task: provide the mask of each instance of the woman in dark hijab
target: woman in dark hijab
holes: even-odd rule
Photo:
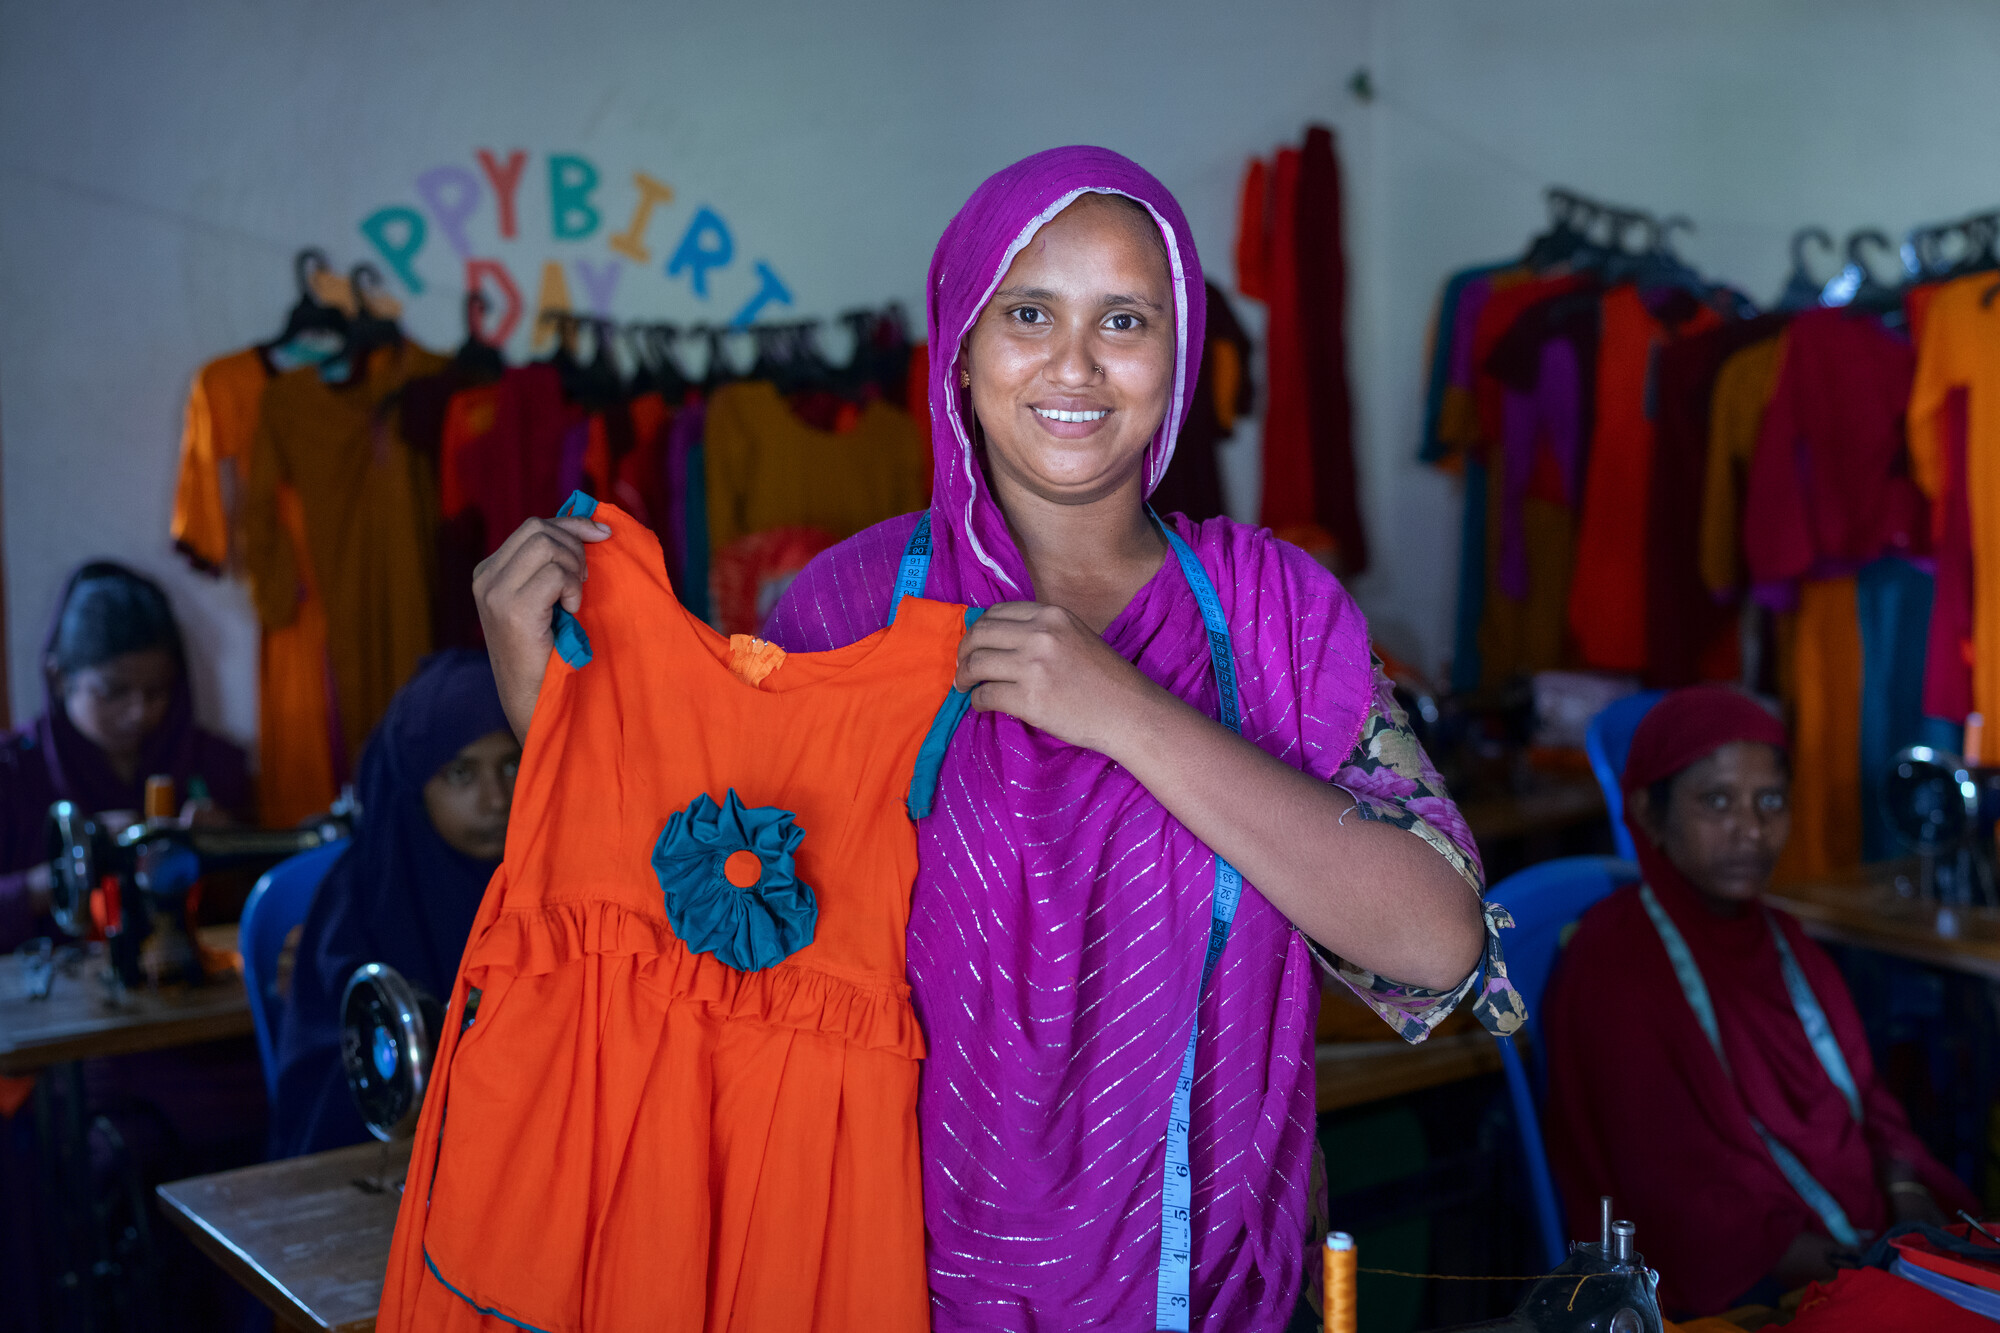
[[[0,739],[0,952],[55,929],[46,918],[50,885],[46,824],[50,805],[68,799],[91,813],[142,810],[146,779],[169,774],[183,800],[205,794],[210,806],[235,817],[248,814],[250,787],[243,750],[195,724],[181,634],[166,596],[157,584],[122,565],[100,560],[77,569],[60,600],[44,653],[45,707],[36,721]]]
[[[454,649],[428,658],[396,698],[364,750],[359,780],[360,822],[355,837],[317,892],[301,936],[289,1002],[280,1021],[278,1096],[272,1119],[272,1155],[290,1156],[364,1141],[368,1136],[349,1095],[339,1056],[339,1003],[348,978],[363,963],[384,962],[434,997],[447,997],[486,885],[501,858],[519,748],[504,716],[485,653]]]

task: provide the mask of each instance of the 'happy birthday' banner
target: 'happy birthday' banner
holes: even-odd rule
[[[622,180],[609,184],[592,160],[577,154],[548,153],[528,195],[545,199],[546,212],[523,212],[523,187],[532,161],[527,150],[513,149],[503,156],[483,147],[471,155],[475,166],[448,162],[418,174],[413,189],[420,207],[398,202],[377,209],[360,221],[359,231],[411,296],[422,296],[441,259],[463,275],[464,290],[484,296],[487,314],[473,330],[485,341],[499,346],[515,332],[526,310],[517,274],[536,261],[519,254],[545,225],[552,251],[540,258],[534,310],[576,310],[609,318],[626,271],[659,275],[700,301],[725,300],[731,326],[748,325],[771,305],[790,306],[794,295],[765,258],[740,263],[735,235],[725,218],[709,205],[678,209],[674,187],[642,170],[632,170],[628,209]],[[486,235],[508,247],[481,253]],[[601,252],[558,255],[573,246],[596,250]]]

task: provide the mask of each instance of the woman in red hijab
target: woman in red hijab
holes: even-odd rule
[[[1832,1275],[1832,1258],[1900,1220],[1935,1220],[1977,1202],[1921,1145],[1892,1095],[1878,1082],[1853,1000],[1834,963],[1790,918],[1759,903],[1789,832],[1787,738],[1783,726],[1746,694],[1710,684],[1672,692],[1649,712],[1635,733],[1622,780],[1644,883],[1621,889],[1585,914],[1553,977],[1542,1014],[1549,1055],[1549,1148],[1571,1218],[1590,1216],[1603,1193],[1633,1220],[1669,1310],[1706,1315]]]

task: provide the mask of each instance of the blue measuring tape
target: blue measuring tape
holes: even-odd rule
[[[1161,1253],[1156,1290],[1156,1330],[1189,1333],[1191,1308],[1192,1180],[1189,1140],[1201,997],[1220,960],[1242,894],[1242,875],[1218,854],[1207,945],[1195,1015],[1191,1020],[1166,1127],[1162,1199]],[[1166,539],[1198,602],[1216,678],[1222,724],[1241,735],[1241,718],[1231,637],[1215,588],[1194,551],[1149,510],[1149,516]],[[899,568],[890,620],[904,596],[921,596],[926,584],[932,548],[929,515],[925,512],[908,542]]]
[[[1864,1119],[1857,1086],[1825,1014],[1782,931],[1767,913],[1766,922],[1776,942],[1786,988],[1812,1048],[1833,1084],[1840,1090],[1857,1125]],[[1712,999],[1687,941],[1648,885],[1640,885],[1641,901],[1665,948],[1682,991],[1726,1073],[1734,1078],[1721,1043]],[[1797,1157],[1752,1114],[1751,1123],[1787,1181],[1818,1216],[1833,1240],[1848,1248],[1858,1248],[1863,1239],[1829,1191],[1815,1178]]]
[[[921,597],[925,589],[932,549],[929,512],[925,511],[920,517],[917,525],[908,541],[901,561],[889,611],[889,623],[893,625],[901,601],[906,597]]]

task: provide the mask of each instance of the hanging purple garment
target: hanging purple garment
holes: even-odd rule
[[[564,496],[581,488],[584,478],[584,468],[589,442],[589,418],[581,418],[572,423],[561,437],[557,478],[558,489]]]
[[[1565,340],[1552,339],[1542,345],[1536,386],[1530,393],[1508,388],[1504,401],[1502,456],[1502,499],[1497,584],[1508,597],[1524,601],[1529,590],[1524,511],[1539,445],[1548,447],[1563,478],[1569,483],[1567,499],[1575,506],[1582,443],[1577,406],[1582,383],[1574,345]]]
[[[1194,1185],[1193,1326],[1213,1330],[1282,1328],[1300,1292],[1315,1111],[1313,1048],[1319,989],[1305,937],[1248,885],[1213,983],[1200,990],[1215,857],[1118,764],[997,713],[976,713],[959,728],[946,757],[934,816],[922,822],[908,941],[908,973],[929,1046],[918,1105],[934,1327],[952,1329],[1152,1328],[1166,1118],[1197,995],[1201,1033],[1190,1136]],[[935,447],[930,597],[982,605],[1034,596],[1027,570],[980,470],[958,381],[958,348],[1016,254],[1046,222],[1086,191],[1124,194],[1146,206],[1159,226],[1171,265],[1179,359],[1167,417],[1145,460],[1149,493],[1164,474],[1197,374],[1204,316],[1201,270],[1182,211],[1156,179],[1116,153],[1081,146],[1037,154],[987,180],[947,228],[931,264],[927,302]],[[1296,548],[1224,518],[1196,524],[1173,520],[1217,586],[1234,641],[1246,739],[1323,780],[1345,763],[1371,707],[1372,672],[1364,618],[1337,580]],[[912,514],[869,529],[818,557],[786,591],[764,632],[790,651],[817,651],[853,642],[885,624],[899,559],[916,519]],[[1188,582],[1170,559],[1103,633],[1108,643],[1161,686],[1212,718],[1218,703],[1202,621]]]

